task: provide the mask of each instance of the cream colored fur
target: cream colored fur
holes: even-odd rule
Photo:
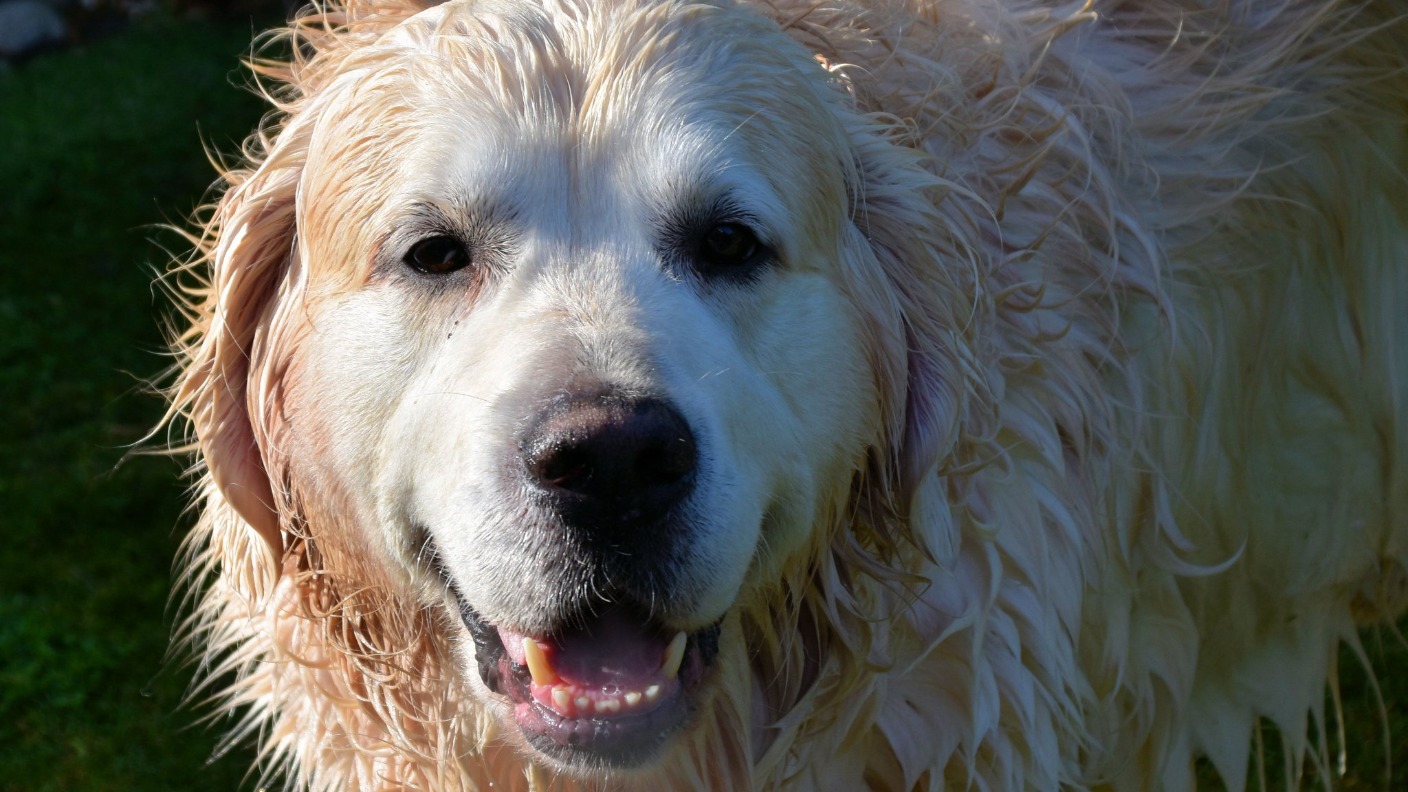
[[[1234,790],[1242,786],[1258,720],[1274,722],[1287,743],[1287,785],[1332,781],[1335,713],[1325,711],[1339,644],[1357,645],[1357,626],[1400,614],[1408,596],[1408,31],[1402,4],[1240,0],[1038,3],[971,0],[783,0],[689,8],[672,0],[480,0],[417,15],[429,2],[354,0],[306,14],[290,29],[300,57],[290,65],[256,62],[277,110],[231,172],[188,266],[173,415],[189,420],[202,463],[201,514],[184,561],[193,608],[186,629],[207,686],[234,671],[220,705],[240,718],[230,738],[257,740],[267,773],[301,789],[1191,789],[1193,758],[1207,754]],[[569,335],[589,351],[597,374],[666,387],[711,422],[743,494],[719,494],[710,570],[692,571],[688,618],[726,617],[711,707],[657,766],[587,779],[559,773],[517,743],[474,676],[472,650],[442,583],[418,564],[404,510],[460,509],[452,519],[488,524],[497,505],[434,505],[422,490],[448,491],[500,425],[481,397],[562,372],[551,352]],[[542,267],[523,302],[467,294],[410,308],[373,265],[403,196],[504,177],[524,180],[528,217],[576,225],[505,267]],[[786,237],[784,263],[754,294],[701,296],[640,266],[642,212],[678,186],[680,161],[738,183]],[[576,203],[541,152],[567,127],[598,200]],[[1309,753],[1320,778],[1295,776]],[[477,569],[469,545],[451,563]]]

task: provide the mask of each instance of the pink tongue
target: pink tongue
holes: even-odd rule
[[[658,673],[671,637],[645,630],[640,622],[619,611],[612,610],[597,618],[588,627],[570,630],[539,641],[556,673],[564,682],[585,687],[597,687],[613,683],[626,683],[652,679]],[[524,664],[523,635],[501,628],[500,635],[514,662]]]

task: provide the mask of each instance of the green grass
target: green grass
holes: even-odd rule
[[[1408,777],[1408,712],[1403,711],[1408,699],[1408,649],[1390,627],[1366,631],[1362,637],[1365,652],[1373,668],[1372,676],[1349,648],[1341,648],[1339,663],[1345,735],[1345,774],[1335,778],[1335,789],[1344,792],[1374,792],[1405,788]],[[1262,762],[1266,784],[1262,786],[1255,757],[1250,762],[1246,789],[1251,790],[1282,790],[1292,788],[1286,777],[1279,735],[1273,726],[1265,724],[1262,729]],[[1224,789],[1209,763],[1200,760],[1198,777],[1202,789]],[[1318,789],[1318,768],[1308,760],[1301,770],[1305,789]],[[1338,724],[1332,720],[1325,726],[1330,737],[1332,767],[1338,760],[1339,741],[1335,733]],[[1378,702],[1381,695],[1386,709],[1380,710]],[[1406,619],[1399,624],[1400,631],[1408,626]],[[1327,702],[1327,717],[1335,718]],[[1389,726],[1388,732],[1384,731],[1385,717]]]
[[[179,538],[183,497],[177,462],[157,457],[123,458],[127,448],[155,424],[163,406],[141,384],[164,368],[157,318],[164,308],[152,289],[153,272],[166,265],[151,224],[178,219],[197,205],[213,174],[202,150],[202,138],[229,151],[263,112],[252,96],[235,87],[237,58],[252,37],[249,24],[184,23],[149,18],[117,38],[42,58],[0,76],[0,390],[6,417],[0,424],[0,549],[0,790],[233,790],[240,786],[250,757],[233,756],[207,767],[216,733],[192,726],[198,713],[178,707],[189,674],[163,660],[168,644],[170,567]]]
[[[0,383],[6,417],[0,425],[0,772],[0,792],[223,790],[247,788],[248,750],[208,763],[219,730],[193,726],[200,712],[179,707],[189,672],[166,662],[170,564],[185,523],[178,464],[158,457],[123,459],[126,448],[156,423],[163,405],[143,392],[142,381],[164,368],[157,318],[165,309],[150,283],[165,261],[151,224],[178,220],[197,205],[212,175],[200,141],[229,152],[256,121],[262,108],[240,85],[236,61],[253,33],[248,24],[179,22],[148,18],[120,37],[46,57],[0,76]],[[1348,790],[1383,789],[1384,743],[1372,692],[1356,662],[1347,655],[1342,664],[1351,746]],[[1408,653],[1391,640],[1368,640],[1394,721],[1392,753],[1399,780],[1408,776]]]

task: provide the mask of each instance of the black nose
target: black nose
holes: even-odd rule
[[[573,396],[554,404],[523,438],[523,457],[530,480],[564,522],[570,526],[609,536],[663,519],[692,491],[698,459],[696,442],[684,417],[666,401],[649,397],[632,398],[613,395]]]

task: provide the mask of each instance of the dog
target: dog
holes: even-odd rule
[[[1408,583],[1408,9],[1388,2],[843,0],[352,0],[309,8],[283,32],[292,59],[251,61],[272,110],[194,232],[196,252],[172,273],[181,312],[168,420],[191,426],[200,516],[180,561],[191,606],[182,628],[221,711],[238,714],[229,740],[256,740],[264,777],[308,790],[667,789],[1190,789],[1198,756],[1240,790],[1261,721],[1280,729],[1291,787],[1304,767],[1333,782],[1326,699],[1339,647],[1404,610]]]

